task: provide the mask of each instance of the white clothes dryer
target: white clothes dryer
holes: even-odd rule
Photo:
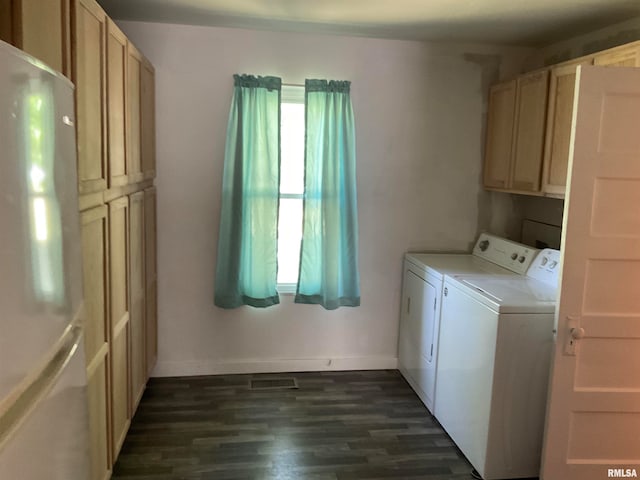
[[[539,250],[492,235],[483,233],[479,237],[471,254],[409,253],[405,254],[398,352],[398,363],[400,371],[430,412],[434,411],[440,316],[444,276],[462,274],[482,274],[515,276],[524,274]]]

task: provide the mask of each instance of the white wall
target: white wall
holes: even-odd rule
[[[514,49],[500,51],[487,47],[444,47],[415,42],[142,23],[122,22],[120,26],[156,67],[159,276],[159,360],[155,376],[242,372],[362,368],[395,368],[396,362],[402,255],[406,250],[468,250],[479,229],[488,226],[491,197],[480,188],[483,118],[487,85],[498,76],[499,53],[510,53],[509,62],[502,62],[502,75],[519,69],[523,51]],[[356,118],[362,307],[325,311],[320,306],[294,305],[291,296],[281,296],[281,305],[265,309],[242,308],[224,311],[213,306],[214,275],[225,137],[234,73],[282,76],[284,83],[304,83],[304,78],[350,79]]]

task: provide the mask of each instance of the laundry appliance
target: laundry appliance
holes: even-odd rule
[[[483,274],[505,276],[517,276],[525,273],[539,250],[537,249],[482,232],[470,254],[450,253],[409,253],[405,255],[399,335],[399,351],[398,360],[399,370],[429,410],[434,411],[437,360],[443,285],[445,275],[468,274]]]
[[[560,258],[559,250],[544,249],[537,256],[524,276],[498,276],[490,274],[447,275],[444,280],[435,399],[435,416],[476,470],[479,478],[489,480],[537,477],[539,473],[548,382],[552,347]]]

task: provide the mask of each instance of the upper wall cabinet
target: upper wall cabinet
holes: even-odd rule
[[[517,80],[496,85],[490,90],[484,177],[484,185],[488,188],[504,190],[508,189],[524,192],[538,192],[540,188],[540,175],[543,155],[548,87],[548,71],[542,71],[520,76]]]
[[[70,57],[70,0],[0,0],[0,39],[12,44],[42,61],[52,68],[64,74],[69,77],[71,72]]]
[[[550,67],[550,71],[540,71],[522,75],[515,81],[498,84],[490,88],[484,178],[485,188],[524,194],[563,197],[566,190],[570,140],[572,127],[575,83],[578,65],[590,65],[620,67],[640,67],[640,42],[635,42]]]
[[[626,46],[620,47],[595,55],[594,60],[594,65],[603,66],[640,67],[640,45],[633,45],[631,46]]]
[[[73,18],[74,39],[73,58],[73,78],[76,88],[77,130],[78,168],[79,194],[83,195],[104,190],[107,186],[107,150],[105,142],[106,112],[106,45],[107,18],[104,12],[94,0],[75,0]]]
[[[141,160],[141,82],[142,56],[138,50],[129,42],[128,51],[127,74],[127,141],[128,163],[130,183],[134,183],[143,180]]]
[[[565,64],[555,67],[551,70],[549,100],[547,111],[547,132],[544,158],[542,188],[544,193],[554,195],[564,195],[566,188],[569,154],[576,72],[578,65],[587,65],[591,63],[588,59],[587,61]]]
[[[143,58],[141,73],[141,143],[141,165],[145,180],[146,179],[155,177],[156,162],[155,157],[155,73],[153,65],[147,60]]]
[[[516,80],[492,86],[489,93],[489,108],[487,118],[487,137],[485,150],[484,183],[485,187],[503,189],[508,187],[511,163],[513,136],[513,125],[515,113],[516,91]]]
[[[543,157],[546,119],[546,108],[549,85],[549,74],[547,70],[520,76],[517,81],[517,89],[513,157],[509,188],[519,191],[528,192],[540,192],[540,179]]]
[[[127,175],[128,171],[126,159],[127,155],[126,148],[126,91],[127,83],[126,70],[128,59],[128,42],[126,37],[110,18],[107,22],[107,87],[108,150],[108,158],[109,188],[125,185],[128,181]]]

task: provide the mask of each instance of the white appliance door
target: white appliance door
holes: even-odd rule
[[[0,420],[0,432],[7,426],[14,431],[0,449],[0,479],[37,480],[85,480],[89,478],[90,442],[87,425],[88,419],[84,357],[82,349],[82,329],[73,329],[58,353],[24,393],[20,402],[13,403]]]
[[[496,346],[498,330],[498,314],[480,303],[448,281],[445,281],[441,312],[435,403],[435,416],[460,449],[480,474],[484,474],[487,449]]]
[[[68,80],[15,48],[0,41],[0,217],[2,224],[0,231],[0,449],[5,449],[19,426],[29,422],[20,416],[34,410],[52,388],[56,389],[52,382],[64,369],[60,366],[71,362],[70,350],[75,350],[75,362],[84,363],[82,348],[73,347],[81,340],[82,287],[75,148],[73,86]],[[61,441],[70,425],[67,417],[53,415],[46,421],[47,429]],[[69,382],[78,385],[86,384],[85,375],[76,368],[64,374],[64,378],[73,377]]]

